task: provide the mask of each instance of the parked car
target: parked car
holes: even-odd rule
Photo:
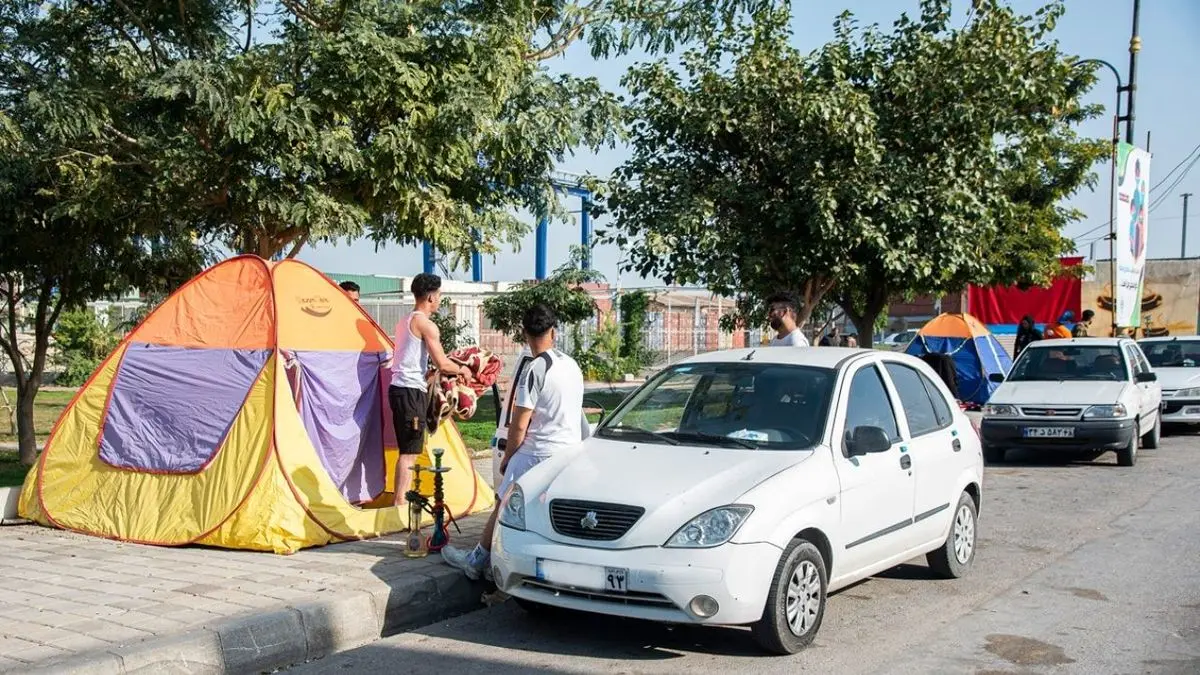
[[[1176,337],[1149,338],[1139,341],[1139,345],[1157,375],[1163,398],[1163,423],[1200,425],[1200,336],[1181,336]]]
[[[1007,378],[997,373],[990,378],[1001,383],[984,408],[981,426],[984,455],[989,464],[1003,461],[1009,448],[1028,448],[1088,452],[1116,451],[1119,465],[1132,467],[1136,462],[1138,447],[1157,448],[1161,437],[1161,393],[1156,374],[1135,341],[1125,338],[1044,339],[1030,344],[1017,359]]]
[[[940,577],[961,577],[974,559],[984,465],[978,437],[939,379],[921,360],[902,354],[841,348],[732,350],[699,355],[661,371],[608,415],[578,452],[553,458],[527,472],[504,497],[492,551],[494,582],[528,611],[543,611],[549,606],[672,623],[749,625],[760,644],[774,653],[794,653],[811,643],[823,620],[827,594],[922,554]]]
[[[894,351],[902,351],[907,348],[908,344],[916,337],[919,331],[916,328],[890,334],[884,338],[880,345]]]

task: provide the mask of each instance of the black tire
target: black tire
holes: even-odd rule
[[[1004,462],[1006,457],[1006,449],[987,445],[983,445],[983,455],[986,464],[999,464]]]
[[[1159,449],[1162,433],[1161,412],[1156,418],[1154,426],[1152,430],[1141,438],[1143,449]]]
[[[1118,465],[1124,467],[1133,467],[1136,463],[1140,429],[1135,427],[1135,432],[1126,447],[1121,449],[1117,450],[1117,455]]]
[[[954,509],[950,531],[943,545],[927,554],[926,559],[928,565],[933,572],[942,578],[951,579],[961,578],[971,569],[977,550],[978,514],[976,505],[970,494],[964,491]]]
[[[772,580],[768,597],[761,619],[751,627],[755,639],[764,650],[780,655],[787,655],[797,653],[812,643],[821,625],[825,609],[828,582],[825,562],[818,548],[807,540],[797,539],[792,541],[782,555]],[[792,584],[793,577],[798,577],[802,597],[793,598],[798,613],[799,631],[793,629],[788,617],[789,588]],[[813,589],[818,597],[812,597]],[[815,581],[818,587],[811,588]]]

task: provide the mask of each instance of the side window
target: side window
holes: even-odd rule
[[[933,403],[934,409],[940,429],[951,425],[953,421],[953,414],[950,406],[941,390],[937,388],[936,384],[931,380],[923,375],[920,375],[929,396]]]
[[[1132,372],[1136,375],[1144,372],[1148,372],[1150,369],[1143,364],[1143,360],[1139,358],[1140,355],[1135,347],[1129,346],[1125,346],[1125,356],[1129,363]]]
[[[874,426],[883,429],[893,442],[898,442],[900,438],[896,421],[892,406],[881,376],[875,366],[862,367],[853,377],[850,386],[846,417],[845,430],[847,437],[851,436],[858,426]]]
[[[915,437],[938,430],[941,426],[938,421],[936,412],[922,376],[918,371],[898,363],[887,363],[885,367],[899,395],[906,417],[911,435]]]
[[[1135,353],[1137,361],[1139,364],[1142,372],[1152,372],[1152,367],[1149,363],[1144,353],[1140,348],[1135,346],[1131,348]]]

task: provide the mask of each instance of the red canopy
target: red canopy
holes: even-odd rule
[[[1081,281],[1078,276],[1061,275],[1047,288],[1032,287],[1024,291],[1015,286],[968,287],[968,305],[970,313],[986,325],[1016,325],[1026,313],[1031,315],[1036,323],[1042,324],[1056,321],[1069,309],[1078,319],[1081,309]],[[1081,265],[1083,257],[1067,257],[1059,259],[1063,269]]]

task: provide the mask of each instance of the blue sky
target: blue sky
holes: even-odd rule
[[[1138,88],[1136,100],[1135,143],[1145,145],[1146,131],[1151,131],[1152,185],[1189,155],[1200,143],[1200,63],[1200,3],[1195,0],[1146,0],[1141,7],[1140,33],[1143,45],[1138,62]],[[1110,61],[1128,78],[1128,48],[1133,0],[1066,0],[1067,11],[1055,33],[1065,52]],[[834,18],[845,8],[855,13],[862,23],[890,24],[902,11],[915,12],[918,0],[845,0],[840,3],[793,0],[794,44],[803,51],[813,50],[831,38]],[[364,241],[351,244],[325,245],[306,249],[299,257],[327,272],[408,275],[421,271],[420,247],[391,245],[376,251],[372,243]],[[1200,255],[1200,164],[1150,213],[1149,257],[1177,257],[1180,253],[1182,202],[1180,192],[1198,193],[1191,201],[1188,255]],[[1071,201],[1088,215],[1068,230],[1086,256],[1089,252],[1088,242],[1101,236],[1108,217],[1108,165],[1097,165],[1101,178],[1095,191],[1082,193]],[[562,58],[549,64],[553,70],[597,77],[607,88],[618,90],[620,78],[635,58],[594,62],[584,49],[572,49]],[[507,251],[483,261],[485,280],[520,280],[534,277],[533,228],[519,251]],[[559,168],[565,171],[606,176],[628,155],[621,147],[596,153],[581,153],[567,159]],[[653,285],[659,282],[617,272],[621,252],[610,246],[595,249],[594,265],[610,282],[628,286]],[[580,241],[578,222],[552,223],[549,234],[549,268],[567,261],[569,247]],[[1116,83],[1105,68],[1090,98],[1111,107]],[[1081,129],[1082,134],[1108,139],[1112,123],[1109,118],[1095,120]],[[1036,0],[1012,0],[1009,4],[1021,13],[1032,13],[1044,3]],[[470,279],[469,269],[451,274],[456,279]],[[1106,243],[1097,243],[1099,257],[1106,257]],[[578,211],[578,200],[572,200],[571,209]],[[965,8],[969,1],[961,0],[956,4]],[[1162,188],[1175,182],[1178,172]],[[604,228],[605,218],[595,224]]]

